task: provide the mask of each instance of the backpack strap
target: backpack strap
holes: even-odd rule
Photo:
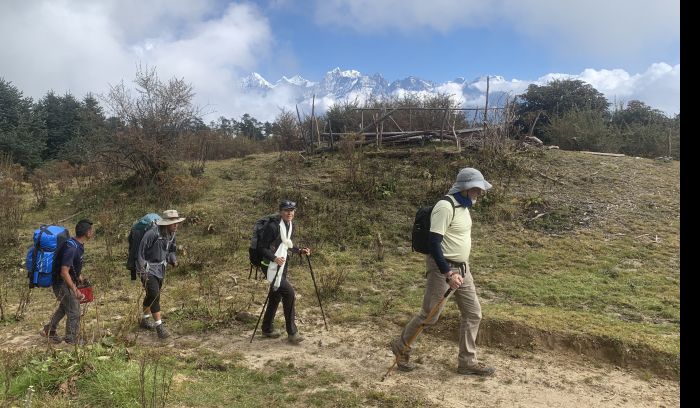
[[[454,217],[456,209],[455,211],[456,206],[453,198],[448,195],[446,195],[438,201],[443,200],[450,202],[452,206],[453,212],[453,219]],[[459,206],[461,206],[460,204]]]
[[[34,244],[34,250],[32,256],[32,283],[36,280],[38,280],[36,269],[37,267],[36,262],[37,258],[37,254],[40,249],[41,236],[46,230],[44,225],[40,226],[40,231],[37,239]]]

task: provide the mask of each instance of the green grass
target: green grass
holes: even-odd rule
[[[446,155],[440,150],[425,147],[399,158],[361,157],[357,181],[350,183],[347,161],[334,154],[310,156],[303,162],[287,154],[262,154],[208,164],[197,200],[172,205],[189,219],[178,233],[180,267],[169,270],[161,302],[169,325],[177,335],[206,333],[222,330],[251,330],[254,324],[235,321],[236,312],[247,311],[257,316],[266,294],[264,283],[248,280],[247,245],[254,221],[263,214],[274,212],[281,197],[299,201],[296,242],[313,247],[312,263],[330,324],[341,325],[369,321],[391,332],[418,310],[423,295],[424,267],[422,255],[410,251],[410,228],[416,209],[442,196],[461,166],[479,166],[495,188],[472,212],[474,223],[471,268],[482,303],[484,320],[516,322],[538,330],[615,339],[623,344],[680,356],[680,164],[626,157],[616,158],[561,151],[514,154],[496,165],[477,155]],[[125,197],[119,182],[91,190],[89,201],[80,202],[76,191],[54,196],[45,209],[25,212],[20,246],[1,251],[0,265],[7,270],[0,282],[7,290],[6,321],[0,325],[0,331],[32,332],[41,326],[55,305],[49,291],[33,290],[30,310],[21,321],[12,320],[24,276],[20,266],[31,233],[41,221],[62,219],[82,208],[80,217],[101,218],[96,239],[86,245],[85,272],[93,281],[100,300],[84,319],[86,332],[100,338],[106,331],[133,336],[140,285],[127,279],[125,237],[132,222],[146,212],[165,210],[135,195]],[[320,368],[281,367],[254,373],[237,364],[221,364],[221,358],[200,350],[182,366],[175,365],[175,379],[172,397],[184,406],[206,406],[217,399],[241,406],[258,406],[257,396],[296,406],[321,405],[356,406],[368,403],[389,406],[412,404],[411,400],[370,390],[357,397],[330,374],[320,388],[309,388],[293,380],[301,375],[325,376]],[[103,372],[102,361],[91,363],[75,386],[92,388],[90,405],[112,398],[130,406],[124,395],[133,395],[134,361],[112,357],[106,363],[116,367],[113,379]],[[290,266],[291,280],[303,298],[298,305],[309,317],[321,318],[307,266],[295,258]],[[62,397],[49,385],[66,380],[31,371],[14,378],[13,399],[22,398],[28,384],[37,380],[45,401]],[[106,224],[117,225],[112,260],[105,256]],[[384,258],[378,261],[375,241],[379,232],[384,244]],[[100,388],[109,383],[120,384],[114,395]],[[444,319],[451,320],[458,314],[455,307],[447,307]]]

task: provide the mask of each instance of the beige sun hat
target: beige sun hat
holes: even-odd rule
[[[177,210],[172,209],[170,210],[165,210],[162,215],[162,219],[155,222],[157,225],[164,226],[179,223],[187,219],[183,217],[179,217]]]

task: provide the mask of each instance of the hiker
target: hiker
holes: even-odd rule
[[[402,371],[412,371],[416,366],[408,360],[412,346],[408,343],[420,329],[436,323],[444,306],[444,302],[429,321],[426,321],[431,311],[443,298],[448,288],[452,289],[461,314],[459,341],[458,370],[459,374],[489,376],[496,370],[478,361],[475,342],[482,314],[468,262],[471,249],[471,232],[472,222],[469,210],[492,185],[485,180],[481,172],[473,168],[463,168],[459,172],[454,183],[447,194],[452,203],[446,200],[440,200],[433,208],[430,219],[430,252],[426,257],[426,285],[422,308],[403,329],[401,336],[390,343],[392,351],[396,358],[397,368]]]
[[[59,303],[48,324],[44,326],[41,332],[42,336],[49,338],[53,342],[58,343],[62,340],[57,334],[57,327],[63,317],[67,315],[64,341],[69,344],[80,345],[84,344],[83,340],[79,339],[80,317],[80,302],[84,297],[77,287],[78,282],[83,282],[84,278],[82,274],[84,248],[84,244],[93,237],[94,232],[92,227],[93,223],[88,219],[82,219],[75,225],[75,236],[69,239],[62,245],[57,254],[55,274],[53,278],[52,289]]]
[[[274,219],[265,226],[258,248],[263,259],[262,264],[267,273],[267,278],[271,283],[269,291],[269,298],[268,305],[263,318],[262,327],[262,333],[264,337],[273,338],[278,338],[281,334],[273,329],[273,321],[280,301],[282,300],[288,341],[293,344],[299,344],[303,339],[295,323],[295,291],[291,283],[287,280],[288,264],[287,260],[288,250],[296,254],[310,255],[310,248],[300,248],[294,245],[292,240],[295,232],[292,221],[295,217],[296,203],[288,200],[283,200],[279,205],[279,218]]]
[[[170,263],[174,268],[178,265],[176,257],[176,233],[179,224],[187,218],[180,218],[177,211],[172,209],[163,212],[162,219],[155,222],[158,227],[147,231],[140,241],[137,259],[139,269],[138,274],[146,292],[143,302],[143,315],[139,322],[141,327],[150,330],[156,330],[159,339],[165,339],[171,336],[162,322],[160,295],[165,275],[166,265]]]

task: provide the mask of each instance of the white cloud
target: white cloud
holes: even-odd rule
[[[602,57],[627,57],[632,58],[663,47],[677,47],[680,39],[680,2],[664,0],[599,0],[577,1],[545,0],[494,0],[489,2],[470,0],[317,0],[315,18],[321,24],[339,26],[362,33],[393,31],[408,33],[422,28],[444,33],[456,28],[509,27],[547,47],[573,55],[590,55]]]
[[[103,89],[108,81],[118,81],[130,67],[133,72],[133,63],[126,48],[114,38],[111,24],[104,12],[96,7],[72,7],[64,2],[3,2],[0,8],[0,37],[5,39],[0,50],[0,75],[12,82],[27,95],[37,98],[43,96],[50,88],[59,93],[70,91],[79,96],[85,92]]]
[[[659,109],[670,115],[680,113],[680,64],[673,66],[663,63],[654,63],[643,73],[631,75],[622,70],[597,70],[588,69],[581,73],[578,78],[590,84],[606,96],[611,103],[625,103],[634,99],[639,100],[654,108]]]
[[[654,108],[659,109],[669,115],[673,115],[680,112],[680,64],[673,66],[663,63],[654,63],[641,73],[631,74],[621,69],[603,69],[599,70],[587,69],[578,74],[549,73],[535,80],[525,80],[499,81],[490,83],[490,89],[510,92],[514,95],[521,94],[526,90],[529,84],[544,85],[555,79],[577,79],[588,83],[605,96],[611,104],[627,103],[632,100],[639,100]],[[486,85],[480,84],[479,89],[484,90]]]
[[[109,0],[97,2],[85,0],[31,0],[24,2],[0,2],[0,38],[11,39],[0,46],[0,75],[13,83],[28,96],[39,99],[52,89],[59,93],[70,92],[79,98],[88,92],[105,92],[110,84],[115,84],[123,79],[127,84],[133,80],[137,62],[156,68],[160,78],[183,77],[195,87],[197,102],[228,116],[230,110],[245,103],[237,94],[238,77],[254,68],[268,53],[274,41],[268,21],[253,5],[232,3],[222,10],[215,1],[157,0],[145,2],[138,0]]]
[[[296,74],[292,68],[300,64],[291,44],[274,38],[271,24],[254,3],[223,3],[218,0],[100,0],[18,0],[0,2],[0,38],[6,39],[0,49],[0,76],[13,83],[28,96],[39,99],[51,89],[60,94],[68,91],[80,98],[88,92],[102,93],[122,79],[129,85],[139,62],[156,68],[161,78],[180,77],[193,84],[198,104],[213,112],[205,120],[220,116],[237,117],[248,112],[260,120],[274,120],[282,106],[294,111],[295,95],[281,88],[262,96],[243,92],[239,87],[239,79],[270,59],[272,47],[277,47],[274,63],[268,70],[289,76]],[[592,0],[585,3],[538,0],[521,1],[509,0],[481,1],[423,0],[318,0],[315,19],[326,24],[334,24],[366,32],[387,29],[408,32],[416,27],[443,32],[459,27],[473,27],[511,22],[522,33],[576,50],[599,46],[608,50],[623,48],[635,51],[644,45],[652,46],[678,37],[678,5],[648,0],[606,2]],[[549,74],[534,80],[491,78],[490,90],[520,94],[533,82],[541,84],[554,77],[574,77],[589,82],[613,101],[641,100],[668,113],[680,112],[680,67],[657,62],[641,73],[631,74],[621,69],[588,69],[577,75]],[[483,104],[484,81],[479,81],[464,96],[455,84],[442,85],[438,90],[453,95],[466,105]],[[286,10],[304,5],[296,0],[269,0],[268,9]],[[334,101],[329,96],[317,95],[317,109],[322,111]],[[309,113],[311,104],[304,102],[299,108]]]

